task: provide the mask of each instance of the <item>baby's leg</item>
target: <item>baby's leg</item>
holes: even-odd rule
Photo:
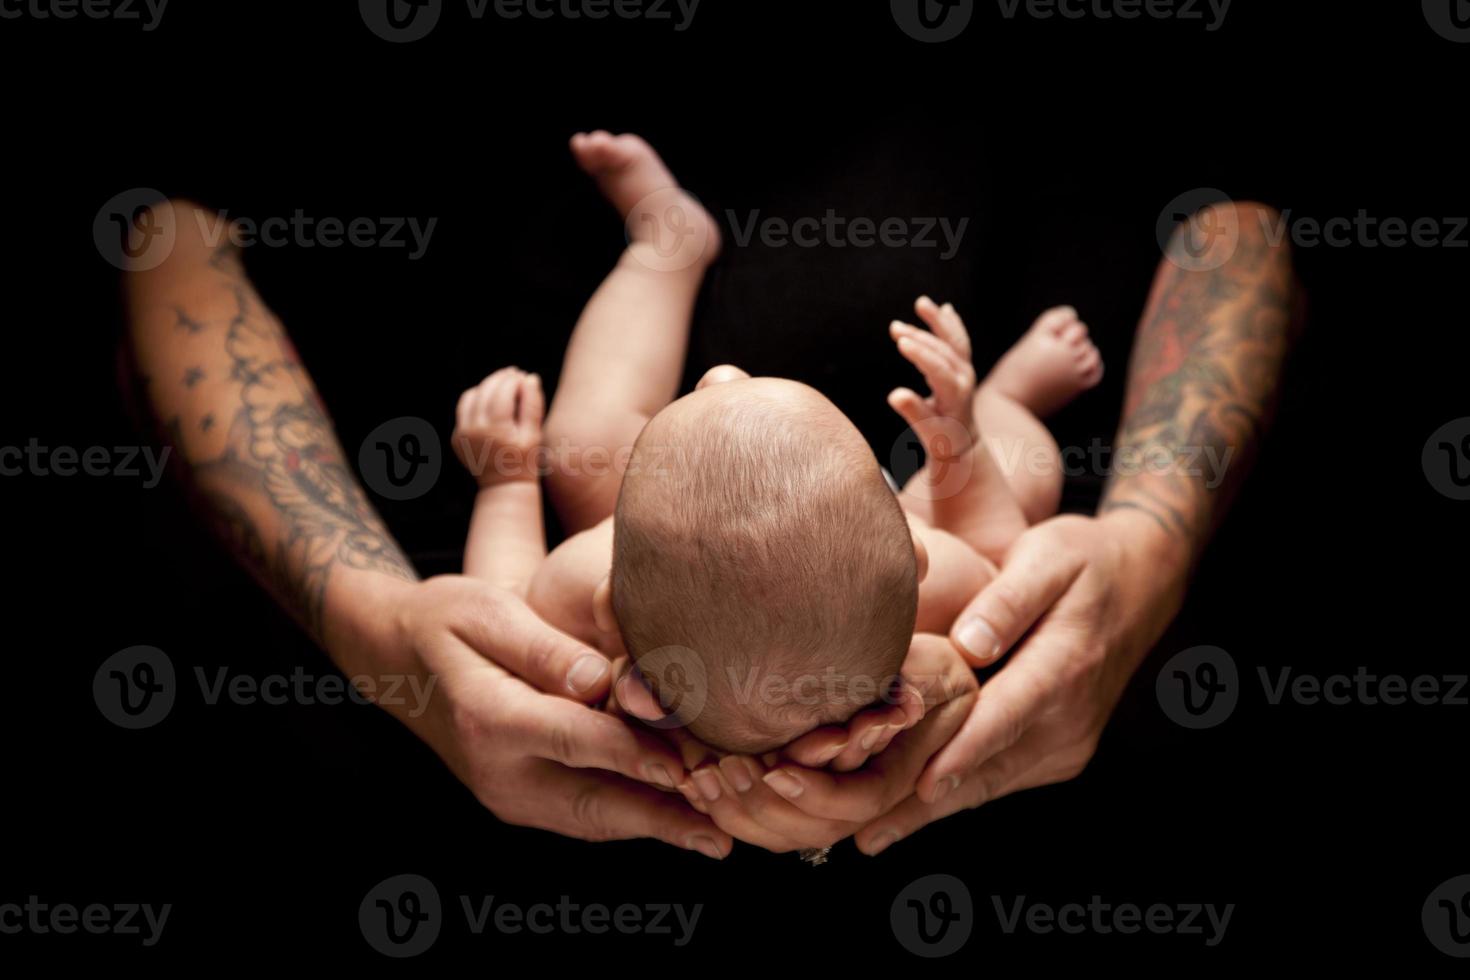
[[[546,426],[546,441],[552,464],[545,485],[568,534],[588,528],[612,514],[630,450],[645,423],[675,396],[682,375],[691,317],[705,269],[718,255],[720,240],[714,221],[694,199],[682,191],[657,154],[640,137],[599,132],[572,138],[572,153],[627,222],[630,245],[585,308],[571,338]]]
[[[1055,514],[1060,502],[1063,480],[1060,453],[1055,440],[1040,419],[1051,414],[1100,381],[1103,371],[1102,359],[1074,309],[1066,306],[1044,311],[1025,336],[1000,359],[978,388],[974,406],[978,431],[1021,506],[1028,522],[1034,524]]]

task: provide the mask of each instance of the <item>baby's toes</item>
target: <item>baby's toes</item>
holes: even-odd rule
[[[1062,328],[1058,336],[1060,341],[1066,346],[1078,352],[1085,350],[1088,345],[1089,332],[1085,323],[1074,318]]]
[[[1077,312],[1073,307],[1064,305],[1048,309],[1041,314],[1033,325],[1033,329],[1040,330],[1057,337],[1065,327],[1076,321],[1078,317]]]
[[[1083,384],[1089,387],[1098,383],[1103,375],[1103,361],[1099,350],[1092,343],[1087,343],[1077,355],[1076,366],[1079,378]]]

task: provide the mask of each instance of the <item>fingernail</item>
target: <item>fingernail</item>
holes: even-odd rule
[[[822,754],[817,760],[819,764],[825,764],[836,758],[846,748],[849,742],[844,742],[832,747]]]
[[[796,776],[785,770],[775,770],[764,775],[763,780],[768,786],[784,798],[794,799],[800,796],[804,790],[803,784]]]
[[[874,726],[868,730],[860,740],[860,748],[866,751],[870,751],[877,742],[878,739],[886,729],[887,726]]]
[[[880,853],[892,844],[898,839],[897,834],[891,831],[883,831],[873,838],[869,845],[868,850],[869,856],[875,856]]]
[[[955,632],[955,639],[963,649],[978,659],[987,661],[992,660],[999,656],[1000,650],[999,640],[993,630],[983,619],[973,617],[960,623]]]
[[[959,775],[955,774],[940,780],[936,785],[933,797],[933,802],[937,802],[952,790],[958,786],[961,780]]]
[[[753,784],[750,773],[742,759],[731,757],[735,759],[732,764],[728,766],[722,764],[721,768],[725,771],[727,777],[738,792],[745,792],[752,788]]]
[[[691,839],[690,844],[691,849],[696,850],[708,857],[715,860],[722,860],[723,855],[717,843],[710,837],[700,835]]]
[[[567,673],[567,685],[574,693],[582,693],[592,689],[602,680],[609,670],[608,661],[603,657],[593,654],[587,654],[580,658]]]
[[[712,802],[718,800],[721,794],[719,779],[714,773],[707,769],[697,771],[693,774],[696,783],[703,797],[708,801]]]
[[[655,763],[645,767],[645,773],[650,781],[665,788],[671,789],[675,788],[675,784],[666,767],[661,764]]]
[[[894,738],[902,731],[904,726],[895,724],[886,726],[882,731],[883,733],[878,744],[877,750],[882,751],[887,748]]]

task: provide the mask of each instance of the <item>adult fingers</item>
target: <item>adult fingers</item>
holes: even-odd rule
[[[521,601],[513,596],[498,593],[481,583],[465,580],[466,595],[453,626],[455,634],[475,652],[542,691],[588,702],[600,701],[606,696],[611,682],[611,664],[603,654],[546,624]]]
[[[702,767],[694,773],[695,784],[701,794],[701,799],[716,823],[740,839],[750,841],[771,850],[787,851],[798,848],[827,846],[852,834],[860,825],[855,822],[834,821],[805,813],[784,800],[762,777],[768,775],[754,758],[728,755],[716,765]]]
[[[615,717],[568,700],[541,694],[521,685],[506,685],[481,727],[492,736],[518,746],[523,752],[572,768],[595,768],[617,773],[673,791],[685,776],[684,764],[678,753],[662,740]]]
[[[950,633],[952,642],[973,665],[982,666],[991,664],[1033,626],[1075,582],[1085,568],[1086,560],[1079,552],[1060,547],[1052,535],[1038,534],[1033,530],[1018,540],[996,577],[973,599],[956,619]]]
[[[718,828],[708,817],[693,811],[679,796],[664,793],[604,772],[570,770],[548,763],[536,771],[529,806],[526,822],[572,837],[594,841],[642,838],[652,838],[720,860],[729,854],[734,844],[729,834]],[[552,804],[560,805],[547,816]]]
[[[973,808],[1016,791],[1053,781],[1038,775],[1048,752],[1045,740],[1039,736],[1027,739],[990,760],[952,789],[928,803],[917,794],[908,797],[887,813],[864,826],[854,837],[859,850],[868,855],[875,855],[927,825],[961,810]]]
[[[916,793],[926,801],[938,800],[991,760],[1019,743],[1044,712],[1057,692],[1059,672],[1049,658],[1043,655],[1026,656],[1023,650],[982,686],[976,703],[957,733],[930,761],[916,783]]]

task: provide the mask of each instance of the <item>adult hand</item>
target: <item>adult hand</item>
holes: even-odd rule
[[[885,724],[873,729],[870,717],[857,722],[857,731],[876,731],[890,744],[859,772],[843,774],[806,767],[790,761],[786,750],[758,758],[714,752],[678,729],[669,733],[679,746],[693,775],[679,786],[693,805],[735,838],[778,852],[828,846],[855,833],[867,817],[887,811],[911,792],[916,778],[932,755],[954,735],[972,708],[977,687],[972,670],[944,636],[917,634],[902,669],[907,695],[897,717],[916,714],[910,698],[925,710],[920,721],[898,734],[890,734]],[[847,730],[837,729],[817,736],[851,740]],[[873,709],[878,717],[893,714],[895,707]]]
[[[1123,509],[1100,518],[1058,517],[1034,526],[1015,543],[999,573],[958,618],[950,637],[972,665],[988,666],[1021,640],[1005,665],[983,684],[975,707],[956,736],[925,767],[914,794],[858,831],[858,847],[872,855],[937,819],[1020,790],[1073,778],[1090,762],[1102,731],[1129,679],[1181,605],[1189,560],[1183,547],[1146,516]]]
[[[650,837],[718,859],[729,853],[732,839],[672,790],[686,776],[679,755],[654,735],[586,705],[606,697],[612,673],[607,658],[543,623],[517,596],[468,578],[446,576],[418,583],[394,582],[377,601],[387,614],[370,634],[346,638],[380,675],[395,669],[434,686],[418,713],[384,704],[425,740],[486,807],[507,823],[535,827],[590,841]]]

